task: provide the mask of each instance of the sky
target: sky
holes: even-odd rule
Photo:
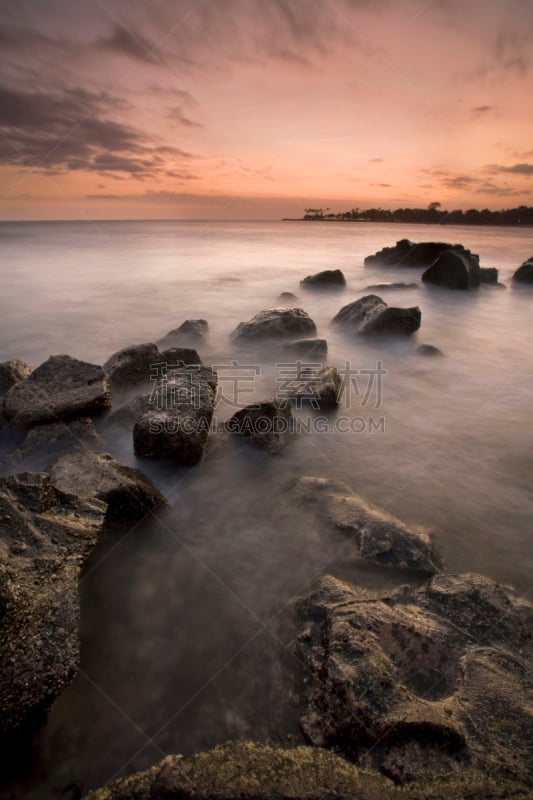
[[[332,209],[422,207],[440,201],[443,209],[504,208],[533,204],[533,0],[16,0],[0,0],[0,219],[272,219],[302,215],[306,206]]]

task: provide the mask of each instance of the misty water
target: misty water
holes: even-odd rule
[[[447,570],[479,572],[528,592],[532,570],[533,454],[532,440],[533,354],[531,347],[533,292],[511,286],[511,273],[533,253],[533,230],[350,223],[90,222],[84,223],[5,223],[0,226],[0,361],[19,357],[35,367],[51,354],[65,353],[99,364],[123,346],[158,340],[185,319],[203,317],[210,322],[209,340],[198,348],[205,364],[258,366],[252,394],[241,394],[242,404],[276,394],[283,353],[272,348],[237,353],[228,338],[237,323],[278,304],[279,292],[294,291],[329,345],[327,363],[358,370],[386,369],[380,407],[351,390],[337,416],[358,422],[351,429],[304,432],[277,458],[226,439],[213,441],[203,462],[193,470],[134,458],[130,435],[102,421],[97,422],[108,450],[123,462],[143,469],[167,495],[173,507],[143,522],[126,536],[102,540],[93,554],[82,577],[81,671],[54,706],[48,722],[35,745],[34,762],[26,761],[11,796],[58,797],[61,787],[75,780],[96,787],[118,774],[147,767],[169,752],[190,753],[236,737],[278,743],[299,743],[297,677],[299,664],[286,645],[295,635],[293,601],[319,575],[329,573],[376,588],[404,583],[406,578],[362,565],[341,533],[323,531],[311,515],[291,503],[290,486],[299,475],[324,475],[342,482],[407,523],[434,532]],[[423,288],[419,270],[363,268],[363,257],[403,238],[460,242],[481,256],[481,266],[496,266],[507,288],[487,286],[468,293]],[[410,341],[356,339],[327,326],[340,307],[363,295],[368,284],[396,280],[420,283],[419,289],[377,291],[389,304],[422,308],[422,327]],[[324,268],[342,268],[347,288],[335,293],[308,292],[298,286],[303,277]],[[437,345],[446,357],[427,359],[415,353],[420,342]],[[219,422],[232,412],[227,396],[214,414]]]

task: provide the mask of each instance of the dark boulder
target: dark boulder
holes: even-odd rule
[[[138,521],[160,506],[165,506],[167,502],[159,490],[138,470],[120,464],[108,453],[82,450],[62,457],[47,469],[54,486],[64,494],[79,497],[85,500],[101,500],[107,505],[106,522],[115,526],[128,526]]]
[[[419,355],[428,357],[443,356],[443,352],[438,348],[432,345],[425,344],[421,344],[416,351]]]
[[[260,312],[249,321],[240,323],[232,334],[232,340],[238,342],[254,341],[258,339],[281,338],[299,336],[316,336],[316,325],[306,312],[300,308],[276,308]]]
[[[5,398],[5,413],[8,420],[18,427],[29,427],[40,424],[100,413],[110,407],[111,403],[108,385],[102,368],[65,355],[52,356],[37,368],[26,378],[16,383],[8,392]]]
[[[533,283],[533,255],[532,258],[523,263],[515,272],[512,277],[513,281],[518,283],[522,283],[532,285]]]
[[[143,382],[147,382],[157,374],[157,370],[163,359],[161,354],[155,344],[147,343],[124,348],[112,355],[103,366],[104,371],[112,389],[117,390],[122,390]]]
[[[438,559],[431,536],[427,532],[410,528],[392,516],[372,506],[363,498],[355,493],[346,485],[323,478],[311,477],[302,477],[297,482],[293,492],[295,499],[304,507],[318,514],[327,525],[349,536],[355,544],[359,557],[383,567],[415,571],[424,574],[434,574],[438,569]]]
[[[303,339],[295,340],[286,344],[284,349],[289,353],[299,358],[321,359],[326,357],[328,348],[326,339]]]
[[[427,284],[458,290],[466,290],[479,287],[481,280],[481,271],[476,257],[470,256],[453,251],[448,251],[441,254],[436,260],[422,275],[422,281]]]
[[[196,464],[203,456],[207,443],[216,397],[217,375],[211,368],[195,365],[191,365],[172,371],[169,375],[158,382],[149,400],[149,408],[135,423],[133,431],[134,451],[139,456],[157,458],[168,458],[182,464],[191,465]]]
[[[204,319],[193,319],[186,320],[178,327],[170,331],[157,343],[160,348],[167,349],[171,347],[189,343],[197,344],[203,342],[208,334],[209,328],[208,322]]]
[[[196,349],[181,347],[173,347],[161,352],[162,359],[167,369],[178,366],[197,365],[203,364],[201,358]]]
[[[297,300],[298,300],[298,296],[291,292],[286,291],[279,294],[278,299],[282,301],[291,302]]]
[[[486,284],[498,284],[498,269],[491,267],[486,268],[480,268],[480,282]]]
[[[530,664],[532,654],[532,606],[512,592],[484,576],[470,575],[438,575],[417,591],[406,586],[389,593],[375,594],[328,576],[321,578],[312,593],[298,604],[304,626],[295,653],[305,664],[303,688],[308,706],[301,722],[305,737],[316,746],[332,748],[362,768],[377,770],[399,784],[407,784],[405,797],[424,797],[424,787],[433,786],[431,797],[483,797],[482,792],[466,791],[466,783],[477,784],[482,776],[500,787],[500,793],[485,795],[505,798],[505,782],[515,782],[525,791],[533,779],[533,723],[528,702],[533,684]],[[464,789],[446,792],[447,780]]]
[[[340,269],[334,270],[325,270],[307,277],[300,281],[300,287],[311,289],[343,289],[346,285],[346,281],[344,275]]]
[[[238,436],[251,443],[266,450],[273,455],[279,454],[287,447],[294,432],[294,421],[289,403],[284,400],[274,399],[250,405],[236,412],[225,424],[225,429],[228,433]]]
[[[427,268],[443,253],[450,250],[461,254],[471,255],[470,251],[466,250],[462,245],[437,242],[430,242],[414,243],[406,239],[397,242],[395,246],[385,248],[373,255],[366,257],[364,262],[365,266],[381,266]]]
[[[343,307],[332,320],[333,325],[344,327],[357,334],[375,334],[408,336],[419,329],[421,321],[421,312],[418,307],[400,308],[389,306],[379,297],[375,295],[367,295],[354,302]]]
[[[297,372],[292,397],[298,406],[308,404],[317,409],[330,408],[338,406],[342,380],[336,366],[326,366],[322,368],[305,367]]]
[[[28,735],[39,723],[54,700],[72,680],[79,662],[79,611],[78,582],[81,568],[103,529],[106,507],[102,501],[66,496],[54,487],[48,475],[41,473],[24,473],[0,480],[1,557],[0,564],[0,602],[2,617],[2,636],[0,642],[0,733],[1,738]]]
[[[4,398],[13,385],[28,377],[32,370],[26,363],[16,359],[0,363],[0,401]]]

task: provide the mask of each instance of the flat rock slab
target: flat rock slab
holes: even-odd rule
[[[379,596],[327,575],[319,580],[311,594],[298,604],[304,628],[296,646],[297,655],[305,662],[304,681],[307,709],[301,721],[306,738],[315,745],[334,748],[359,766],[380,771],[400,785],[429,780],[434,788],[444,776],[483,775],[497,782],[516,781],[524,790],[533,780],[533,720],[529,703],[533,686],[531,665],[533,608],[513,592],[480,575],[437,575],[419,591],[407,587]],[[441,792],[433,797],[463,797],[468,795]]]
[[[0,603],[2,611],[2,635],[0,643],[0,737],[9,737],[27,734],[38,724],[53,701],[70,682],[76,671],[79,659],[79,613],[78,580],[83,563],[95,544],[104,526],[106,506],[101,500],[68,497],[54,487],[48,475],[41,473],[23,473],[0,480]]]
[[[298,336],[316,336],[316,325],[306,312],[300,308],[277,308],[263,311],[259,313],[247,322],[241,322],[234,331],[231,337],[234,342],[245,342],[259,339],[278,338],[284,338]]]
[[[227,421],[224,427],[227,432],[266,450],[272,455],[277,455],[283,451],[289,443],[294,432],[294,421],[289,403],[283,400],[275,399],[254,404],[239,410]]]
[[[65,355],[56,355],[51,357],[38,367],[26,378],[16,383],[6,394],[4,408],[6,416],[16,427],[30,427],[34,425],[101,413],[111,405],[108,385],[102,368]]]
[[[139,383],[148,382],[157,372],[157,365],[161,365],[164,360],[162,355],[154,343],[146,343],[127,347],[113,354],[103,365],[104,372],[112,389],[117,391],[127,389]]]
[[[368,295],[343,307],[332,320],[333,325],[344,328],[354,333],[362,335],[384,335],[409,336],[420,328],[421,321],[421,312],[419,307],[401,308],[389,306],[377,295]]]
[[[55,487],[65,494],[72,495],[88,500],[101,500],[107,504],[106,523],[117,525],[129,525],[141,519],[158,507],[165,506],[167,502],[161,493],[141,471],[119,464],[109,453],[82,450],[78,452],[67,454],[50,466],[48,470],[51,480]]]
[[[438,571],[439,563],[431,536],[425,531],[411,529],[392,516],[373,506],[347,486],[325,478],[311,477],[302,477],[297,481],[292,494],[298,503],[316,513],[331,527],[351,537],[357,547],[359,557],[383,567],[410,570],[430,575]]]
[[[216,398],[217,374],[209,367],[191,365],[170,372],[167,378],[160,379],[149,399],[149,408],[136,420],[133,430],[134,451],[139,456],[153,458],[168,458],[185,465],[193,465],[199,462],[203,456],[207,444]]]

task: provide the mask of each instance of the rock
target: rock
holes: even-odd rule
[[[492,267],[487,268],[480,268],[480,279],[481,283],[490,284],[498,284],[498,269]]]
[[[157,373],[158,366],[163,360],[162,355],[154,343],[146,343],[125,348],[113,354],[104,364],[103,368],[112,390],[123,390],[142,382],[147,382],[155,377],[160,377]]]
[[[452,289],[466,290],[479,287],[481,280],[479,263],[475,257],[453,251],[449,251],[441,254],[436,260],[421,276],[424,283]]]
[[[300,282],[300,286],[304,288],[315,289],[325,288],[334,289],[340,289],[346,287],[346,280],[340,268],[335,270],[325,270],[313,275],[309,275]]]
[[[132,428],[136,421],[151,409],[151,394],[145,394],[136,397],[127,403],[117,409],[106,418],[106,424],[119,426],[124,429]]]
[[[522,264],[515,272],[512,277],[513,282],[528,284],[533,284],[533,256]]]
[[[473,255],[460,244],[452,244],[437,242],[430,242],[414,243],[406,239],[397,242],[394,247],[387,247],[373,255],[366,257],[364,262],[365,266],[389,266],[398,267],[429,268],[443,252],[452,251],[462,254]]]
[[[424,531],[411,529],[392,516],[372,506],[365,499],[351,491],[349,486],[323,478],[311,477],[303,477],[298,480],[294,489],[294,496],[299,503],[317,513],[330,526],[346,534],[352,538],[357,548],[359,557],[382,567],[410,570],[430,575],[438,571],[438,560],[430,534]]]
[[[390,289],[394,290],[399,289],[416,289],[420,288],[419,284],[415,283],[397,282],[389,282],[385,283],[379,283],[368,285],[365,290],[378,291],[386,290]]]
[[[103,441],[97,433],[91,418],[83,417],[71,421],[52,423],[37,426],[29,430],[21,444],[8,454],[3,466],[13,472],[19,472],[27,470],[38,471],[44,470],[53,460],[68,452],[84,448],[101,449],[104,445]]]
[[[421,318],[421,312],[418,307],[400,308],[389,306],[377,295],[367,295],[354,302],[343,307],[332,320],[332,324],[350,329],[353,333],[364,334],[376,334],[409,336],[420,328]]]
[[[432,345],[425,344],[421,344],[416,351],[419,355],[431,357],[438,356],[444,356],[444,353],[438,348]]]
[[[200,356],[196,350],[191,348],[173,347],[161,352],[162,359],[168,368],[179,366],[194,365],[201,365],[202,361]]]
[[[513,592],[481,575],[438,575],[418,591],[405,586],[388,594],[375,595],[329,576],[321,578],[310,595],[298,604],[304,627],[295,654],[306,663],[303,688],[307,707],[301,722],[305,736],[313,745],[335,749],[360,767],[378,770],[400,784],[408,784],[406,797],[484,797],[480,792],[445,792],[449,778],[456,787],[474,777],[474,784],[483,778],[492,782],[495,797],[513,796],[500,791],[508,780],[530,788],[533,775],[533,725],[528,696],[533,685],[530,664],[532,652],[532,607]],[[434,794],[424,795],[424,787],[433,787]]]
[[[108,385],[101,367],[75,359],[67,355],[52,356],[31,373],[28,377],[15,384],[8,392],[5,399],[5,415],[16,427],[30,427],[34,425],[101,413],[111,405]]]
[[[79,660],[79,610],[78,583],[80,571],[103,527],[106,507],[102,501],[67,497],[55,488],[46,474],[23,473],[12,477],[0,479],[0,517],[1,523],[0,546],[0,603],[2,618],[2,636],[0,642],[0,737],[9,739],[30,734],[55,699],[70,682],[76,671]]]
[[[4,398],[13,385],[26,378],[30,375],[31,369],[26,363],[16,359],[0,363],[0,401]]]
[[[379,776],[368,775],[334,754],[313,747],[299,747],[291,749],[274,748],[245,741],[236,741],[220,745],[207,752],[184,757],[179,755],[169,755],[149,770],[122,778],[88,795],[86,800],[146,800],[150,798],[190,800],[372,800],[388,800],[390,782]]]
[[[208,322],[204,319],[195,319],[191,320],[185,320],[179,327],[168,332],[158,343],[159,347],[168,348],[174,346],[178,346],[184,342],[199,342],[204,340],[207,335],[209,329]]]
[[[300,308],[277,308],[260,312],[247,322],[241,322],[233,332],[231,337],[233,341],[244,342],[264,338],[278,338],[294,336],[312,336],[316,335],[316,325],[306,312]]]
[[[298,406],[303,402],[308,403],[318,409],[337,406],[339,401],[339,395],[342,383],[342,379],[335,366],[326,366],[319,369],[310,367],[299,370],[297,374],[296,386],[292,395]]]
[[[239,436],[251,443],[266,450],[273,455],[279,454],[287,447],[294,432],[294,421],[289,403],[285,400],[273,399],[248,406],[236,412],[225,424],[225,429],[228,433]]]
[[[321,359],[326,357],[328,348],[327,341],[323,339],[301,339],[292,341],[286,344],[284,348],[286,351],[298,357],[307,358]]]
[[[191,365],[173,371],[167,378],[159,381],[150,399],[150,407],[135,423],[133,431],[134,451],[139,456],[161,458],[169,458],[186,465],[196,464],[203,456],[207,441],[216,398],[217,376],[213,369],[203,366]]]
[[[279,293],[281,294],[278,296],[278,300],[291,302],[299,299],[298,298],[294,293],[285,291],[286,292]]]
[[[142,519],[156,508],[167,505],[167,501],[158,489],[138,470],[122,465],[107,453],[85,450],[63,456],[48,468],[49,475],[54,486],[66,495],[71,495],[88,500],[100,500],[107,504],[106,522],[116,526],[129,525]]]

